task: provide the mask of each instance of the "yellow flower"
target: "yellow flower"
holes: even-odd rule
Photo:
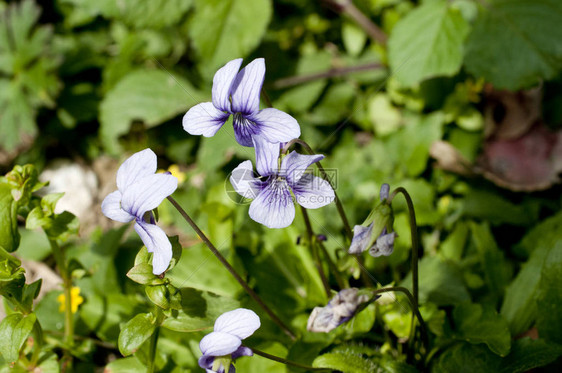
[[[169,166],[168,171],[169,172],[175,177],[178,179],[178,184],[182,184],[185,180],[186,178],[186,174],[180,170],[179,166],[175,164],[173,164]]]
[[[78,287],[72,287],[71,290],[71,311],[72,313],[76,313],[79,305],[83,303],[84,299],[83,297],[79,295],[80,293],[80,288]],[[59,311],[64,313],[65,309],[65,296],[63,292],[63,294],[58,295],[57,300],[60,304]]]

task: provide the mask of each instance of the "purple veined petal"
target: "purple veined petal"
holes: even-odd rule
[[[183,127],[185,131],[192,135],[202,135],[205,137],[211,137],[215,135],[218,130],[222,127],[228,118],[229,114],[219,110],[210,102],[206,102],[194,106],[186,112],[182,120]]]
[[[124,210],[142,219],[144,213],[158,207],[162,200],[170,195],[176,190],[178,181],[175,177],[170,174],[154,174],[144,178],[129,186],[123,194],[121,205]]]
[[[367,227],[360,225],[356,225],[353,230],[354,234],[350,247],[347,252],[350,254],[359,254],[368,249],[367,246],[370,240],[373,227],[373,223]]]
[[[270,228],[284,228],[288,226],[293,222],[295,215],[295,210],[294,203],[291,196],[288,185],[285,180],[279,180],[275,179],[268,184],[261,192],[255,200],[250,204],[249,215],[253,220]]]
[[[395,231],[387,234],[383,234],[377,238],[374,245],[369,249],[369,254],[374,257],[384,256],[388,256],[392,254],[394,246],[394,242],[396,235]]]
[[[104,215],[109,218],[118,222],[127,223],[133,220],[135,216],[128,213],[121,208],[121,202],[122,196],[121,192],[118,190],[113,192],[106,196],[102,203],[101,208]]]
[[[227,333],[235,336],[241,339],[245,339],[254,333],[261,325],[259,316],[253,311],[248,309],[241,308],[230,311],[224,313],[216,319],[214,326],[214,331],[217,332]]]
[[[212,367],[214,360],[215,356],[209,355],[203,355],[198,359],[198,363],[200,367],[207,370],[208,372],[209,370],[212,372],[210,369]]]
[[[259,111],[259,106],[260,96],[265,74],[265,63],[263,58],[257,58],[251,62],[240,71],[231,87],[232,105],[232,112],[239,112],[243,114],[249,114]]]
[[[380,200],[381,202],[389,198],[389,194],[390,188],[389,184],[385,183],[381,185],[380,194]]]
[[[296,185],[299,181],[310,165],[323,159],[325,157],[322,155],[304,155],[300,154],[295,151],[293,151],[284,158],[281,165],[281,169],[290,185]]]
[[[259,134],[264,137],[270,142],[276,143],[279,142],[287,142],[299,137],[300,135],[300,127],[296,119],[284,112],[273,108],[267,108],[249,115],[250,120],[257,124],[259,130]]]
[[[201,351],[203,355],[218,356],[222,356],[231,354],[239,348],[241,344],[241,339],[231,334],[227,333],[214,331],[202,338],[199,345]]]
[[[213,80],[212,95],[212,104],[219,110],[231,113],[230,95],[232,86],[236,78],[243,60],[242,57],[229,62],[215,73]]]
[[[157,158],[155,153],[150,149],[148,148],[134,154],[125,161],[123,163],[119,168],[117,172],[116,178],[117,188],[123,193],[127,187],[134,183],[139,179],[155,173],[157,168]]]
[[[243,162],[235,168],[232,172],[230,176],[230,181],[235,191],[243,197],[249,199],[255,199],[258,195],[260,191],[260,187],[261,181],[257,179],[252,167],[252,163],[248,160]]]
[[[306,173],[299,181],[297,184],[291,186],[297,203],[303,207],[310,209],[314,209],[322,207],[334,201],[335,197],[334,191],[328,182],[321,178]]]
[[[252,147],[253,145],[252,138],[255,136],[260,134],[260,130],[258,124],[255,123],[242,114],[240,113],[235,113],[233,117],[233,126],[234,130],[235,138],[238,143],[243,146]]]
[[[264,138],[256,135],[253,139],[253,143],[255,148],[256,158],[256,167],[258,172],[261,176],[265,176],[274,175],[278,173],[278,163],[280,152],[280,147],[279,143],[273,143],[269,142]]]
[[[138,218],[134,226],[135,230],[140,236],[148,251],[153,253],[153,273],[156,275],[163,273],[168,267],[173,255],[171,243],[163,230],[154,224],[147,223]]]
[[[253,356],[253,351],[249,348],[245,346],[240,346],[238,349],[231,354],[233,360],[243,356]]]

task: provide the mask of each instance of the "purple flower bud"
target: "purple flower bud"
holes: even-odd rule
[[[236,359],[242,356],[252,356],[253,352],[247,347],[241,345],[242,340],[252,335],[260,326],[260,320],[256,313],[243,307],[235,310],[227,312],[218,317],[214,325],[214,331],[204,337],[200,342],[200,349],[203,355],[198,360],[199,366],[209,372],[214,372],[221,373],[225,371],[224,363],[229,364]],[[235,372],[234,366],[231,364],[229,372]]]
[[[313,332],[329,332],[353,317],[359,305],[369,300],[369,296],[365,294],[359,296],[357,287],[342,290],[333,297],[325,307],[315,307],[308,320],[307,326],[307,330]]]

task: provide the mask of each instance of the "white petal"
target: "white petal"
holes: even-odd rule
[[[267,108],[253,114],[248,118],[258,125],[261,135],[271,142],[287,142],[300,136],[300,127],[296,119],[284,112],[273,108]]]
[[[184,116],[182,120],[183,127],[185,131],[192,135],[202,135],[205,137],[211,137],[215,135],[218,130],[222,127],[230,114],[224,112],[219,110],[211,102],[206,102],[193,106]]]
[[[282,171],[286,176],[286,178],[290,185],[294,185],[297,184],[310,165],[323,159],[325,157],[322,155],[304,155],[300,154],[295,151],[293,151],[283,159],[281,167]]]
[[[260,182],[255,176],[256,176],[252,168],[252,164],[250,160],[243,162],[235,168],[232,172],[230,176],[230,181],[235,191],[243,197],[248,199],[252,199],[256,198],[260,190],[259,186]]]
[[[278,168],[278,162],[280,151],[280,143],[273,143],[269,142],[265,139],[259,136],[256,136],[252,138],[255,149],[256,155],[256,166],[258,173],[262,176],[267,176],[277,174]]]
[[[354,234],[350,247],[348,250],[348,254],[359,254],[368,249],[367,245],[370,241],[373,227],[373,224],[366,227],[361,225],[356,225],[353,230]]]
[[[233,335],[241,339],[245,339],[254,333],[261,325],[259,316],[253,311],[248,309],[241,308],[224,313],[216,319],[214,326],[214,331],[226,333]]]
[[[213,105],[218,109],[227,112],[231,112],[230,95],[232,86],[242,63],[242,58],[241,58],[230,61],[216,72],[213,79],[212,96]]]
[[[155,173],[157,168],[157,159],[156,155],[152,150],[147,148],[147,149],[141,151],[134,154],[125,161],[120,167],[117,172],[116,181],[118,189],[123,193],[127,187],[137,181],[138,179]]]
[[[121,205],[123,209],[138,218],[142,218],[144,213],[158,207],[162,200],[170,195],[176,190],[178,181],[175,177],[169,174],[153,174],[137,181],[137,182],[127,188],[122,197]]]
[[[121,209],[121,202],[122,196],[121,192],[117,190],[109,194],[103,201],[101,207],[103,214],[107,217],[111,219],[119,222],[126,223],[131,221],[136,217]]]
[[[253,113],[259,111],[259,104],[261,89],[263,84],[265,73],[265,63],[263,58],[257,58],[250,63],[239,72],[231,88],[232,102],[232,111],[247,114]]]
[[[137,223],[133,226],[147,248],[148,251],[153,253],[153,273],[156,275],[163,273],[168,267],[173,255],[171,243],[163,230],[156,225],[137,220]]]
[[[199,345],[201,351],[204,355],[215,356],[221,356],[228,355],[237,350],[241,343],[241,339],[233,335],[227,333],[214,331],[202,338]]]
[[[249,215],[253,220],[270,228],[283,228],[288,226],[293,222],[295,215],[295,208],[288,186],[284,180],[274,180],[262,190],[256,199],[251,203],[249,210]]]
[[[306,173],[299,181],[297,184],[292,186],[293,191],[297,203],[306,208],[310,209],[314,209],[322,207],[334,201],[335,197],[334,191],[328,182],[321,178]]]

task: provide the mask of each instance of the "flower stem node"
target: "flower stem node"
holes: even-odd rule
[[[327,333],[334,329],[343,323],[351,319],[357,311],[359,306],[369,300],[370,296],[366,294],[359,294],[359,290],[356,288],[350,288],[346,289],[343,289],[334,296],[325,307],[315,307],[308,318],[307,330],[313,332],[322,332]]]

